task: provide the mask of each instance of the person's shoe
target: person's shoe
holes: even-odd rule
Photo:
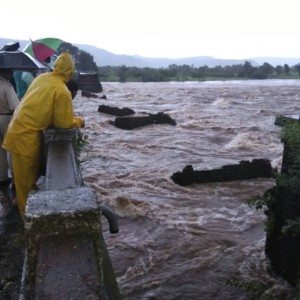
[[[13,207],[14,206],[15,206],[19,205],[17,203],[17,199],[15,196],[11,203]]]
[[[0,181],[0,189],[1,189],[8,186],[12,181],[11,177],[10,179],[9,177],[8,179]]]
[[[15,184],[12,182],[11,181],[10,188],[12,192],[16,192]]]

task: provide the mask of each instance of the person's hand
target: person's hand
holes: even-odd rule
[[[81,127],[81,128],[85,127],[85,121],[82,117],[81,122],[82,120],[81,124],[82,122]]]

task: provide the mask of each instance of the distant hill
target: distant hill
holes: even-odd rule
[[[28,43],[30,41],[20,40],[14,39],[0,38],[0,48],[5,44],[12,42],[19,42],[20,44],[20,50],[23,50]]]
[[[287,64],[290,66],[300,63],[300,58],[268,57],[261,57],[241,59],[240,60],[234,59],[220,59],[208,56],[201,56],[176,59],[164,58],[151,58],[139,56],[122,55],[118,55],[97,47],[91,45],[79,44],[73,44],[77,47],[93,55],[95,61],[98,66],[119,66],[124,65],[132,67],[149,67],[156,68],[167,67],[172,64],[183,65],[183,64],[192,65],[195,67],[203,66],[214,67],[219,65],[222,66],[238,64],[244,64],[245,61],[250,61],[252,65],[256,66],[261,65],[265,62],[267,62],[274,66]],[[0,38],[0,48],[4,44],[15,41],[16,40],[4,38]],[[29,41],[17,40],[21,44],[20,50],[24,48]]]
[[[117,66],[124,65],[132,67],[149,67],[156,68],[167,67],[172,64],[182,65],[186,64],[189,65],[193,65],[196,67],[207,65],[209,67],[214,67],[218,65],[224,66],[229,65],[240,64],[244,64],[245,60],[234,60],[218,59],[208,56],[204,56],[185,58],[178,59],[162,58],[150,58],[139,56],[121,55],[117,55],[102,49],[93,46],[82,44],[76,44],[77,47],[88,52],[94,56],[95,63],[99,66],[104,66],[108,65],[113,66]],[[251,59],[247,59],[254,64],[256,63]]]
[[[280,65],[282,66],[285,64],[292,66],[296,65],[300,63],[300,57],[298,58],[291,58],[273,57],[257,57],[253,59],[259,64],[257,65],[261,65],[265,62],[267,62],[274,66]]]

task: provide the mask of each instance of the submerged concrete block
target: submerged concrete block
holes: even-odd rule
[[[100,82],[98,73],[86,73],[80,72],[78,78],[79,84],[79,88],[80,90],[84,90],[88,92],[96,93],[103,92],[102,84]]]
[[[155,114],[149,114],[148,116],[126,117],[118,117],[114,120],[116,121],[111,121],[110,123],[118,128],[129,130],[153,124],[169,124],[174,126],[176,125],[176,121],[169,116],[169,115],[162,112],[159,113]]]
[[[99,96],[93,93],[87,92],[89,91],[82,90],[81,94],[82,96],[83,97],[92,98],[96,98]]]
[[[191,165],[187,165],[182,172],[177,172],[172,175],[171,178],[175,183],[183,186],[195,183],[221,182],[228,181],[240,180],[256,178],[274,178],[274,171],[269,160],[265,159],[253,159],[251,162],[247,161],[240,161],[239,164],[233,165],[225,165],[218,169],[210,170],[195,171]]]
[[[120,116],[125,116],[135,114],[135,111],[131,109],[126,107],[122,108],[115,107],[106,105],[99,105],[98,110],[98,112],[106,113],[107,114],[122,117]]]

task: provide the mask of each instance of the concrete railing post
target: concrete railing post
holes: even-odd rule
[[[20,299],[121,299],[116,280],[111,265],[101,230],[101,208],[92,189],[84,186],[78,166],[74,142],[76,138],[76,129],[49,129],[44,132],[45,145],[47,149],[47,162],[45,182],[45,189],[32,192],[28,197],[25,215],[25,226],[27,238],[27,248],[23,271]],[[118,231],[117,223],[113,230]]]

